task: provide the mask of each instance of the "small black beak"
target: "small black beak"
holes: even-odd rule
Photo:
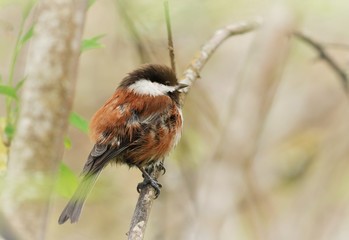
[[[188,87],[189,85],[181,83],[179,83],[176,87],[176,89],[177,91],[182,89]]]

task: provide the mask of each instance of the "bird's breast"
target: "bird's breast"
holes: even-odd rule
[[[183,120],[182,115],[180,110],[177,106],[173,105],[165,115],[159,117],[152,123],[146,123],[147,127],[141,129],[142,133],[140,138],[136,140],[133,147],[132,147],[126,152],[125,159],[128,163],[133,163],[131,164],[142,166],[154,161],[161,160],[169,154],[172,149],[176,146],[181,136],[182,126]]]

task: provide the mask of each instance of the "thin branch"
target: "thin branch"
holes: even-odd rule
[[[171,24],[169,10],[169,5],[167,0],[164,1],[164,6],[166,25],[168,37],[168,47],[172,70],[176,73],[176,68],[175,57],[173,41]]]
[[[189,66],[184,72],[183,76],[180,82],[190,86],[184,89],[183,88],[183,93],[181,101],[181,105],[183,105],[184,99],[188,92],[192,84],[200,77],[199,73],[212,55],[219,46],[228,38],[232,36],[239,35],[250,32],[254,30],[261,25],[263,19],[257,18],[258,19],[247,21],[243,21],[233,24],[227,26],[221,29],[217,30],[214,34],[203,46],[198,54],[194,57]]]
[[[293,32],[295,36],[306,43],[312,47],[319,53],[319,57],[325,61],[332,69],[338,76],[340,78],[345,91],[348,92],[348,78],[347,74],[332,57],[328,54],[323,46],[318,42],[314,40],[300,31]]]
[[[199,55],[193,58],[193,60],[190,65],[185,72],[183,78],[182,82],[186,84],[190,85],[199,77],[199,73],[209,58],[220,45],[229,37],[246,33],[251,31],[255,29],[260,25],[260,20],[256,20],[252,21],[245,21],[230,25],[224,28],[217,31],[207,42],[202,48]],[[144,238],[147,222],[148,221],[155,195],[153,188],[149,186],[143,189],[140,193],[136,207],[132,218],[131,223],[130,229],[128,233],[128,240],[140,240]],[[154,179],[158,178],[162,170],[158,168],[154,168],[154,171],[150,174]],[[183,100],[188,91],[187,90],[181,100]]]
[[[117,9],[122,19],[124,20],[126,27],[130,34],[132,39],[132,42],[137,50],[141,63],[146,63],[150,62],[151,57],[150,57],[148,52],[138,30],[135,25],[133,20],[127,10],[127,5],[126,7],[124,1],[118,0],[117,2],[116,0]]]

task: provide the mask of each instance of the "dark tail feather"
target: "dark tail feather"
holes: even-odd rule
[[[78,187],[74,194],[62,212],[59,218],[58,223],[61,224],[65,223],[69,218],[72,224],[78,221],[85,201],[88,195],[95,183],[100,173],[100,171],[98,172],[92,174],[86,175],[85,175],[82,181]]]

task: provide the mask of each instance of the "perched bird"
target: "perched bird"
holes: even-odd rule
[[[180,90],[188,86],[178,83],[175,73],[168,66],[153,64],[147,64],[129,73],[122,81],[114,93],[98,111],[93,115],[90,126],[91,137],[95,144],[89,155],[82,172],[83,178],[76,191],[59,217],[58,223],[62,224],[70,219],[71,223],[77,222],[87,196],[104,167],[111,162],[125,164],[131,167],[136,167],[140,169],[145,180],[136,187],[139,192],[142,187],[148,184],[154,187],[157,196],[160,191],[161,185],[149,175],[147,168],[162,161],[178,142],[181,134],[183,120],[179,100]]]

